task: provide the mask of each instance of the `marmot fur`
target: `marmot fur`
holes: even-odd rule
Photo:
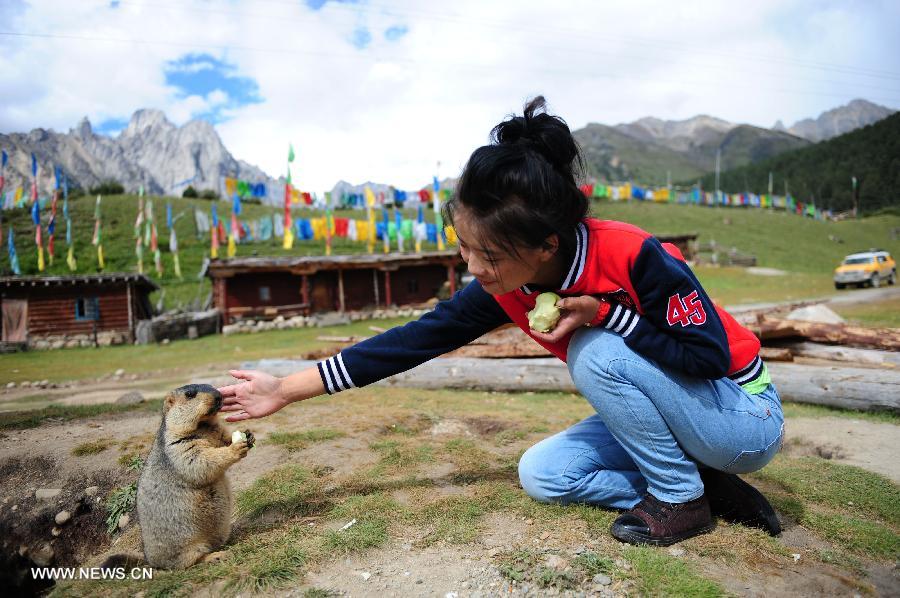
[[[213,386],[192,384],[175,389],[164,400],[162,422],[139,479],[136,503],[145,559],[150,566],[169,569],[183,569],[198,563],[227,542],[231,530],[232,496],[225,470],[245,456],[253,443],[253,435],[247,432],[247,441],[232,443],[230,433],[218,424],[216,416],[222,404],[222,395]]]

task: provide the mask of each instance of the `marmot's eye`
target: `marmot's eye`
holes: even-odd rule
[[[185,392],[185,395],[187,399],[193,399],[196,397],[197,393],[196,389],[192,389]]]

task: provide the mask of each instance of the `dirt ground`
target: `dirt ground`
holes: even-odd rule
[[[49,422],[37,428],[0,432],[0,532],[4,554],[37,560],[50,548],[56,564],[80,564],[93,561],[101,554],[138,547],[138,527],[131,521],[111,546],[101,501],[112,489],[133,482],[138,475],[118,463],[120,455],[146,453],[159,423],[159,415],[145,410],[65,422]],[[439,543],[420,548],[420,530],[406,529],[378,548],[313,564],[299,583],[278,590],[278,595],[299,596],[312,587],[343,595],[440,596],[545,595],[556,590],[527,583],[512,584],[500,571],[500,556],[521,548],[537,550],[567,562],[588,550],[603,549],[606,553],[623,550],[607,534],[594,532],[576,523],[563,528],[544,528],[511,513],[494,512],[484,515],[475,541],[462,545]],[[357,410],[350,393],[340,398],[315,399],[249,425],[260,441],[245,460],[230,469],[229,478],[236,494],[248,488],[261,476],[290,462],[327,471],[329,479],[340,480],[377,463],[380,456],[371,447],[403,411],[386,395],[383,403]],[[900,573],[886,563],[865,563],[865,572],[855,575],[842,568],[810,558],[806,555],[829,548],[829,544],[785,516],[785,531],[777,541],[787,557],[761,563],[730,562],[715,558],[716,542],[734,542],[727,525],[703,541],[689,540],[671,552],[735,595],[751,596],[786,595],[804,596],[851,595],[867,591],[886,596],[900,594]],[[837,417],[789,418],[785,451],[791,455],[812,455],[874,471],[900,483],[900,428],[893,424]],[[428,417],[430,439],[470,439],[492,455],[512,460],[531,444],[567,424],[572,415],[548,416],[546,429],[520,435],[500,446],[486,440],[507,429],[515,430],[522,422],[485,418],[459,418],[450,407]],[[149,397],[159,393],[157,381],[137,380],[98,390],[87,384],[51,392],[65,395],[66,404],[88,403],[143,386]],[[467,496],[472,489],[455,478],[456,464],[440,459],[421,468],[420,474],[431,479],[433,497]],[[320,427],[341,430],[345,435],[291,451],[267,441],[272,432]],[[634,595],[633,582],[616,580],[608,586],[589,586],[587,592],[599,595]],[[94,455],[76,456],[73,452],[79,444],[104,439],[109,447]],[[401,488],[393,491],[392,497],[403,505],[420,499]],[[57,526],[53,518],[64,509],[72,514],[71,522]],[[34,497],[39,489],[60,489],[59,494],[46,500]],[[191,378],[218,382],[211,372],[195,372]],[[487,403],[502,402],[505,395],[485,393]],[[6,401],[22,399],[5,395]]]

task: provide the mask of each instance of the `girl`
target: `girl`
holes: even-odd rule
[[[735,475],[762,469],[780,448],[784,421],[779,398],[758,355],[760,344],[756,337],[710,300],[676,248],[663,245],[636,226],[588,217],[588,201],[575,183],[582,164],[576,143],[563,119],[547,114],[542,96],[528,103],[523,115],[507,119],[492,130],[492,144],[476,149],[462,172],[455,197],[445,205],[445,220],[455,226],[461,254],[475,280],[424,317],[354,345],[306,370],[279,379],[258,371],[231,371],[242,382],[221,388],[230,422],[266,416],[292,402],[370,384],[455,349],[506,323],[513,322],[567,364],[577,388],[597,413],[528,449],[518,464],[523,489],[536,500],[561,503],[580,502],[625,510],[612,524],[611,533],[624,542],[668,545],[713,529],[712,513],[778,534],[781,526],[766,498]],[[558,293],[563,315],[551,333],[530,331],[525,313],[534,307],[536,295],[548,289]]]

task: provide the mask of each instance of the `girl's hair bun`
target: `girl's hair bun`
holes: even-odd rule
[[[513,116],[497,125],[491,132],[491,141],[497,145],[519,145],[540,155],[559,171],[574,180],[582,168],[579,149],[566,123],[562,118],[548,114],[546,110],[546,102],[543,96],[537,96],[526,104],[523,116]]]

